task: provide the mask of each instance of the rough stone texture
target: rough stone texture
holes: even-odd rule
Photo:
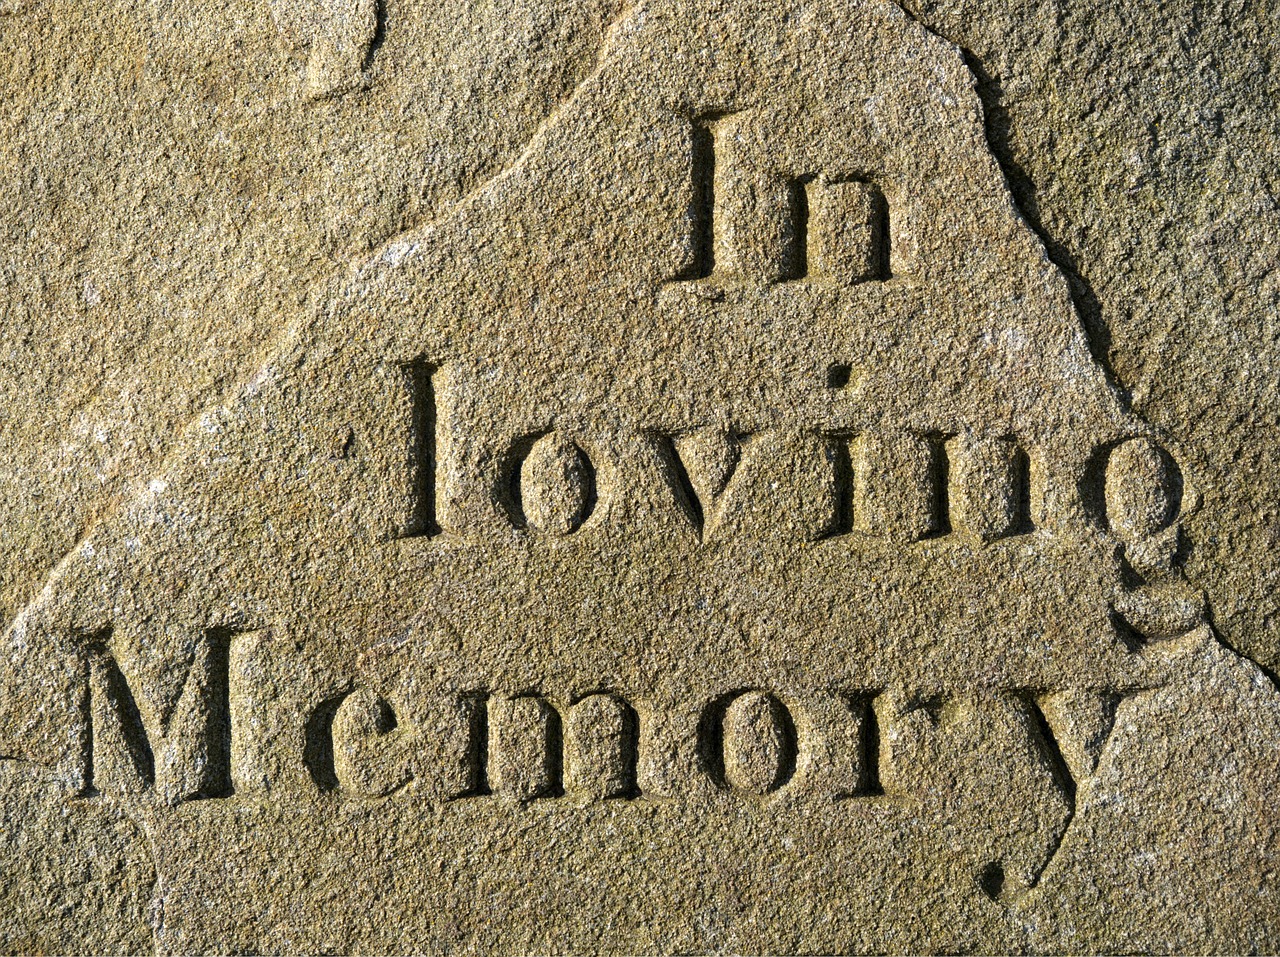
[[[784,0],[420,3],[410,0],[205,4],[0,0],[0,157],[3,161],[0,524],[0,948],[14,952],[1276,951],[1280,773],[1279,392],[1276,13],[1265,3],[788,2]]]

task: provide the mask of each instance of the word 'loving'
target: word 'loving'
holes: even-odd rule
[[[440,413],[438,379],[451,380],[447,371],[421,362],[406,368],[405,421],[410,422],[402,497],[408,512],[397,523],[396,538],[428,541],[443,533],[465,534],[498,523],[538,535],[568,537],[607,513],[612,499],[656,494],[704,540],[749,535],[814,541],[852,535],[904,543],[956,532],[987,541],[1028,533],[1049,520],[1046,489],[1055,481],[1016,436],[961,434],[943,427],[932,431],[769,428],[743,432],[712,425],[675,433],[642,431],[599,446],[572,432],[549,427],[512,436],[461,441],[450,433],[452,417]],[[1106,487],[1105,514],[1083,487],[1075,492],[1102,526],[1121,531],[1136,523],[1133,539],[1147,538],[1171,524],[1177,514],[1180,477],[1169,454],[1145,438],[1132,438],[1091,454],[1090,463],[1103,463],[1105,474],[1086,474],[1084,483]],[[849,368],[832,366],[828,386],[838,391],[848,386]],[[787,502],[778,502],[778,489],[788,489]]]

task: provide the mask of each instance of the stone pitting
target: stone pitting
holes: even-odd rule
[[[1215,480],[1182,435],[1149,417],[1096,354],[1079,312],[1080,295],[1011,195],[968,54],[893,2],[795,4],[726,0],[701,7],[655,0],[529,26],[575,49],[571,81],[509,159],[426,217],[408,214],[308,291],[225,399],[185,423],[160,465],[103,508],[6,626],[0,683],[0,851],[11,875],[0,936],[10,950],[305,951],[855,951],[1272,950],[1280,934],[1273,896],[1280,697],[1269,673],[1225,641],[1196,572],[1197,524]],[[275,6],[269,11],[296,60],[289,84],[299,109],[340,111],[374,99],[398,61],[395,5]],[[41,923],[52,901],[73,923]],[[597,48],[574,48],[579,23]]]

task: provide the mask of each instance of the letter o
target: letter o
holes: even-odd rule
[[[783,703],[768,693],[752,690],[743,692],[727,703],[719,719],[719,739],[723,784],[736,791],[759,795],[776,791],[789,781],[794,772],[796,759],[796,732],[790,713]]]
[[[519,468],[517,487],[517,496],[524,519],[531,528],[553,535],[567,535],[578,529],[590,514],[596,497],[595,474],[590,460],[580,448],[561,433],[550,433],[538,439],[530,448]]]
[[[1177,517],[1181,503],[1181,478],[1177,467],[1167,452],[1146,438],[1134,438],[1121,443],[1111,450],[1107,463],[1105,479],[1105,498],[1107,521],[1112,532],[1123,541],[1131,543],[1146,539],[1168,527]]]

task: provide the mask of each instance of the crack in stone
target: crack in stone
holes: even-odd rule
[[[559,120],[564,111],[601,72],[611,59],[620,25],[636,10],[637,3],[624,3],[608,22],[595,64],[588,74],[555,104],[529,138],[524,148],[512,161],[483,180],[428,220],[418,222],[401,230],[371,254],[363,259],[363,263],[376,262],[404,243],[410,234],[424,232],[447,219],[452,212],[517,171],[537,150],[548,130]],[[73,560],[96,529],[111,520],[140,498],[135,494],[122,497],[96,521],[86,526],[73,544],[51,563],[41,586],[30,600],[16,609],[3,631],[6,640],[27,612],[43,600],[61,570]],[[268,358],[256,366],[253,374],[237,382],[222,401],[205,406],[175,432],[180,436],[190,434],[195,424],[215,409],[229,409],[246,386],[283,353],[302,325],[313,317],[309,314],[306,319],[290,324],[278,333],[264,351]],[[188,452],[180,440],[152,475],[163,476]],[[346,277],[328,280],[339,284],[360,268],[360,264],[350,264]]]
[[[1115,372],[1110,361],[1111,334],[1103,316],[1103,306],[1092,286],[1080,271],[1074,255],[1045,228],[1037,212],[1036,185],[1013,157],[1009,134],[1013,122],[1008,109],[1002,102],[1003,92],[1000,81],[988,72],[979,56],[962,44],[934,28],[902,0],[892,0],[902,13],[929,33],[958,48],[975,82],[975,89],[983,108],[983,124],[988,147],[1003,175],[1012,201],[1020,217],[1039,240],[1047,256],[1067,280],[1075,311],[1082,324],[1091,354],[1127,406],[1131,404],[1132,390]]]
[[[958,49],[975,80],[975,89],[983,108],[983,124],[989,150],[1000,168],[1018,215],[1037,237],[1050,260],[1067,279],[1073,304],[1082,325],[1091,354],[1128,408],[1133,406],[1134,388],[1122,381],[1110,362],[1111,335],[1103,314],[1103,306],[1092,286],[1080,271],[1074,255],[1048,232],[1036,210],[1036,185],[1013,157],[1009,134],[1013,121],[1008,109],[1002,102],[1003,94],[1000,81],[987,71],[980,57],[970,49],[936,29],[908,6],[906,0],[892,0],[902,13],[926,31]],[[1276,690],[1280,691],[1280,675],[1227,640],[1211,621],[1214,638],[1225,648],[1256,667]],[[1150,347],[1157,350],[1170,331]],[[1140,380],[1136,387],[1141,388],[1145,382]]]

